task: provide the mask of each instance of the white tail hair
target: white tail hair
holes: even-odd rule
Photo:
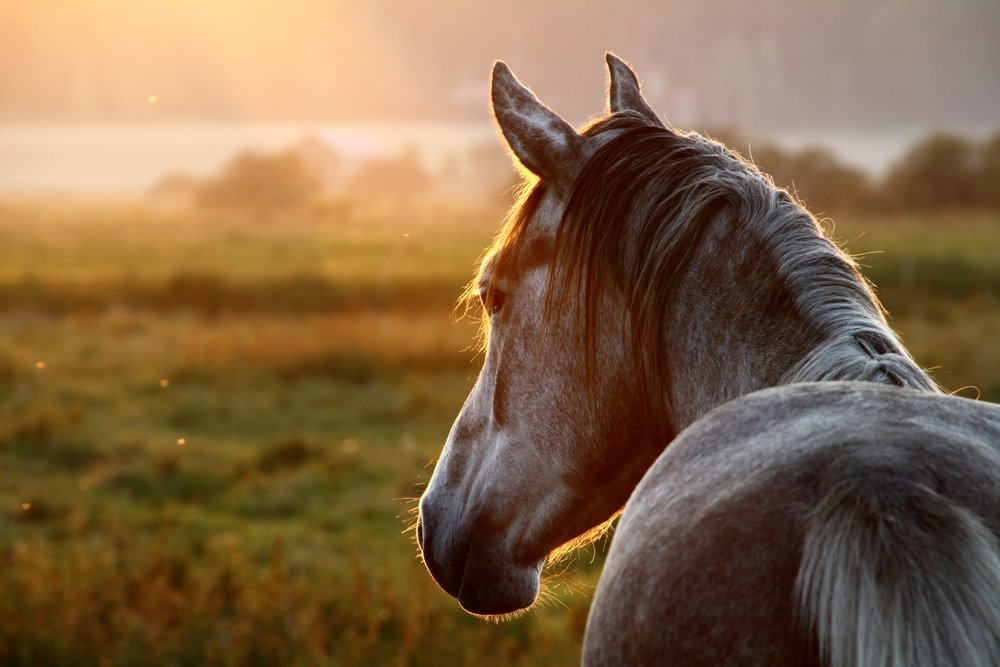
[[[840,486],[825,497],[811,517],[796,587],[802,615],[816,633],[825,666],[834,667],[908,667],[916,665],[931,667],[987,667],[1000,665],[1000,552],[996,539],[978,517],[922,484],[896,477],[891,483],[866,483],[864,477]]]

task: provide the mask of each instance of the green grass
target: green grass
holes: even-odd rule
[[[934,216],[924,215],[895,216],[887,218],[862,217],[826,224],[833,236],[857,256],[867,277],[876,284],[887,289],[905,289],[938,296],[965,298],[974,293],[988,295],[1000,295],[1000,216],[996,213],[961,213],[953,212]]]
[[[578,663],[582,630],[602,559],[588,551],[552,581],[554,602],[501,626],[473,619],[435,586],[417,559],[409,531],[415,501],[478,369],[472,351],[475,323],[452,321],[452,306],[502,216],[501,207],[473,202],[378,205],[340,201],[267,218],[160,208],[137,202],[40,204],[0,202],[0,663],[16,665],[435,665],[446,664],[561,665]],[[1000,401],[1000,219],[983,214],[939,218],[839,220],[836,234],[854,252],[886,251],[863,258],[911,351],[950,389],[975,384],[986,398]]]

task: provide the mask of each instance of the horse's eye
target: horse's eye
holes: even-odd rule
[[[479,293],[482,304],[489,314],[495,313],[501,310],[505,300],[506,295],[503,291],[495,287],[481,289]]]

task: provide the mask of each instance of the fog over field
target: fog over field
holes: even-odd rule
[[[991,125],[1000,117],[1000,5],[994,2],[907,0],[825,2],[652,0],[621,2],[502,0],[485,4],[448,0],[420,3],[291,0],[282,3],[263,0],[166,3],[150,0],[125,3],[72,0],[50,3],[0,1],[0,122],[269,121],[350,122],[436,120],[480,120],[486,108],[485,81],[492,61],[505,58],[518,74],[573,123],[583,121],[603,107],[602,93],[603,51],[614,50],[638,67],[652,105],[680,125],[738,125],[746,130]]]
[[[161,3],[151,0],[124,3],[65,0],[56,4],[0,0],[0,192],[96,191],[114,193],[145,190],[167,171],[210,172],[242,148],[273,149],[308,135],[319,136],[349,160],[416,149],[424,162],[436,166],[475,145],[495,141],[486,101],[487,74],[494,59],[502,58],[555,109],[578,125],[603,109],[604,51],[612,50],[633,62],[643,80],[646,97],[675,126],[687,129],[726,128],[791,147],[816,144],[828,147],[844,162],[878,176],[918,138],[943,128],[978,140],[996,130],[1000,117],[1000,6],[996,3],[886,0],[882,2],[692,1],[615,3],[509,0],[486,4],[446,1],[414,4],[374,1],[265,0]]]

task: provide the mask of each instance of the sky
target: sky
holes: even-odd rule
[[[320,122],[478,120],[487,112],[486,85],[492,61],[502,59],[551,106],[576,123],[602,111],[603,52],[611,49],[636,65],[651,103],[673,121],[686,126],[723,125],[752,129],[862,128],[901,125],[976,127],[1000,125],[1000,2],[964,0],[845,0],[645,1],[619,2],[508,0],[487,3],[450,0],[411,2],[381,0],[0,0],[0,123],[58,123],[315,121]]]

